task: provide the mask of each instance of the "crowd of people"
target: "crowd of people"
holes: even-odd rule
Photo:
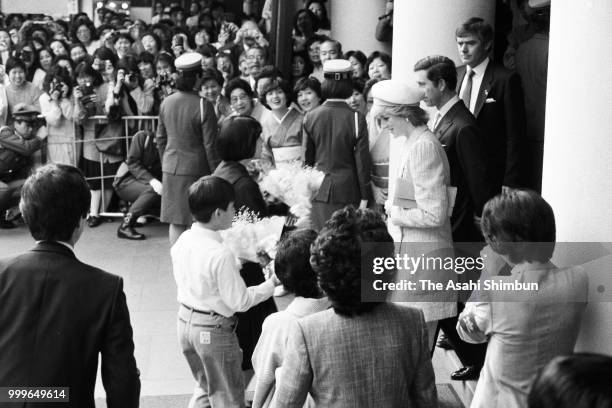
[[[72,406],[92,406],[98,352],[102,352],[102,376],[109,406],[137,406],[140,386],[134,358],[132,335],[121,279],[77,262],[72,251],[85,226],[97,228],[114,194],[123,202],[125,215],[116,232],[120,239],[143,240],[145,236],[134,228],[141,215],[156,213],[169,227],[173,273],[177,284],[179,345],[198,385],[188,406],[244,406],[243,370],[254,369],[254,406],[437,406],[436,381],[430,359],[436,346],[454,349],[464,366],[450,375],[453,380],[479,379],[471,407],[545,407],[562,404],[546,394],[558,386],[550,374],[575,378],[584,365],[604,367],[603,356],[557,357],[572,354],[586,301],[587,277],[581,268],[559,268],[550,262],[555,240],[554,211],[526,180],[524,172],[536,170],[541,128],[525,115],[544,102],[521,84],[529,29],[516,34],[505,56],[506,67],[491,58],[494,35],[491,24],[474,17],[457,27],[455,38],[462,66],[458,68],[448,56],[426,55],[414,65],[415,84],[392,79],[392,58],[383,52],[345,51],[332,34],[324,0],[308,0],[294,16],[292,36],[291,72],[282,73],[270,60],[270,1],[257,14],[252,1],[245,1],[241,13],[226,11],[223,2],[201,0],[184,10],[176,4],[166,9],[158,3],[151,25],[100,7],[96,25],[84,14],[74,16],[70,22],[7,16],[0,32],[0,55],[5,74],[0,87],[0,227],[11,228],[21,216],[38,242],[34,251],[0,265],[1,326],[10,328],[0,336],[0,356],[12,356],[0,365],[0,385],[37,385],[70,384]],[[540,283],[545,289],[520,303],[460,298],[456,291],[424,291],[398,303],[362,301],[361,252],[368,244],[376,244],[388,255],[419,256],[413,244],[426,243],[432,252],[468,242],[476,244],[469,256],[490,255],[482,274],[503,280]],[[229,228],[238,209],[247,209],[261,217],[278,214],[292,218],[287,206],[261,191],[257,181],[271,169],[296,161],[315,168],[325,175],[313,197],[308,226],[286,226],[272,262],[240,261],[223,242],[220,232]],[[83,320],[49,340],[36,338],[30,313],[39,313],[41,303],[49,317],[44,324],[62,328],[70,324],[61,317],[85,299],[96,301],[103,319],[85,310]],[[564,402],[598,398],[609,406],[612,396],[594,382],[576,384]],[[50,371],[30,359],[25,346],[46,352],[54,346],[73,354],[70,365],[49,359]],[[545,32],[549,6],[533,10],[526,1],[517,1],[534,34]],[[286,310],[278,312],[272,298],[278,286],[296,297]],[[385,39],[392,24],[393,2],[389,2],[376,33]],[[75,297],[82,280],[62,275],[82,269],[92,276],[86,290]],[[540,303],[537,298],[556,295],[581,301]],[[62,287],[51,302],[40,286]],[[26,300],[20,292],[31,285],[39,288]],[[529,242],[548,242],[548,247],[534,251]],[[35,273],[42,264],[53,265],[44,276]],[[156,117],[154,124],[127,117]],[[435,112],[431,119],[421,105]],[[74,358],[89,362],[84,369]],[[68,278],[71,285],[55,285]]]

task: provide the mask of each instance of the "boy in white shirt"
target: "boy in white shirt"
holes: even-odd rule
[[[190,229],[184,232],[171,249],[173,271],[178,290],[177,299],[180,305],[178,316],[178,335],[181,347],[198,385],[188,407],[244,407],[244,381],[241,368],[242,354],[235,331],[237,323],[236,312],[242,312],[271,297],[275,286],[280,283],[275,275],[258,286],[247,287],[240,275],[240,262],[224,244],[218,231],[230,228],[235,213],[233,185],[218,177],[204,176],[190,186],[188,200],[190,211],[195,221]]]

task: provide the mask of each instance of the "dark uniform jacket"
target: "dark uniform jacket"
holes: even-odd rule
[[[136,366],[130,319],[121,278],[80,262],[69,248],[58,242],[40,242],[31,251],[0,261],[0,384],[5,387],[18,386],[69,387],[69,402],[56,404],[26,404],[22,406],[56,406],[80,408],[94,408],[94,390],[99,357],[101,353],[101,373],[109,408],[118,407],[125,408],[138,407],[140,388],[139,373]]]
[[[180,176],[201,176],[211,174],[219,163],[216,152],[215,145],[217,130],[217,121],[212,104],[194,93],[182,92],[177,92],[165,98],[160,107],[159,120],[156,140],[162,161],[162,169],[164,173]]]
[[[31,162],[30,157],[33,153],[40,149],[43,143],[41,139],[34,137],[31,139],[25,139],[16,134],[11,127],[5,126],[0,129],[0,179],[12,179],[25,178]]]
[[[326,101],[324,104],[307,113],[303,123],[304,163],[325,173],[325,177],[314,200],[326,203],[345,204],[359,204],[360,200],[370,200],[372,196],[370,181],[370,173],[371,161],[370,157],[367,126],[364,115],[357,113],[357,130],[355,123],[355,113],[344,101]]]

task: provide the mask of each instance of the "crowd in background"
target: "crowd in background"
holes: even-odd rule
[[[293,18],[291,72],[281,72],[270,60],[270,1],[256,15],[251,1],[245,1],[241,13],[226,10],[223,2],[200,0],[185,10],[177,4],[156,4],[151,24],[99,7],[95,23],[82,12],[68,21],[45,18],[36,21],[17,14],[6,16],[0,29],[0,125],[13,126],[14,133],[0,131],[0,147],[14,150],[3,138],[41,139],[35,147],[17,152],[28,159],[17,169],[0,167],[2,227],[11,227],[20,214],[12,200],[21,185],[12,186],[19,171],[48,162],[78,165],[88,179],[91,192],[87,222],[90,228],[100,224],[114,193],[130,206],[117,234],[121,239],[145,239],[134,228],[138,216],[154,210],[171,187],[157,151],[155,128],[139,120],[126,122],[133,137],[129,149],[108,141],[123,133],[122,116],[148,116],[164,118],[170,96],[186,90],[177,85],[183,78],[174,61],[185,54],[198,53],[201,72],[193,90],[208,103],[199,112],[215,112],[210,139],[216,139],[216,157],[209,162],[212,178],[198,179],[189,189],[189,218],[197,220],[190,232],[171,238],[179,296],[199,302],[192,285],[181,287],[180,274],[189,274],[190,245],[204,243],[218,250],[214,233],[227,227],[239,202],[265,216],[271,208],[245,169],[262,172],[279,164],[278,148],[300,147],[306,163],[324,169],[339,156],[322,157],[319,142],[321,107],[327,100],[328,123],[344,115],[354,128],[348,153],[361,149],[354,184],[371,187],[353,200],[332,202],[338,211],[324,211],[325,218],[312,229],[289,234],[280,242],[276,266],[280,281],[248,282],[244,270],[261,271],[258,265],[223,265],[253,288],[247,296],[243,281],[227,293],[239,294],[199,310],[194,304],[182,305],[178,320],[189,327],[195,314],[208,315],[227,335],[228,347],[235,347],[234,330],[245,330],[232,316],[237,312],[251,312],[258,302],[268,307],[251,319],[257,327],[244,336],[253,337],[247,351],[239,332],[242,369],[254,365],[256,377],[255,406],[302,406],[303,402],[345,406],[367,402],[373,407],[412,403],[416,406],[436,406],[437,398],[430,354],[440,326],[466,366],[453,379],[476,379],[484,366],[473,406],[505,406],[525,406],[533,375],[555,355],[573,350],[584,304],[566,308],[572,315],[567,324],[550,330],[565,334],[566,341],[548,353],[533,353],[526,359],[522,349],[504,350],[503,324],[528,324],[511,320],[512,313],[487,304],[483,323],[473,322],[475,309],[459,314],[465,305],[446,302],[450,310],[417,312],[413,309],[360,301],[358,264],[351,264],[363,242],[424,241],[478,241],[510,259],[509,265],[521,272],[535,263],[545,275],[566,273],[582,289],[587,278],[572,270],[559,271],[549,261],[553,253],[512,252],[498,245],[498,240],[555,242],[554,215],[546,202],[535,193],[511,189],[525,186],[514,166],[532,151],[512,135],[525,127],[525,110],[533,109],[529,117],[543,118],[542,95],[534,102],[523,96],[517,75],[503,71],[509,85],[520,90],[506,100],[492,91],[487,100],[478,103],[472,90],[472,75],[483,81],[479,63],[470,65],[473,51],[458,40],[459,52],[470,70],[457,73],[451,60],[437,55],[420,60],[413,70],[424,73],[416,88],[391,83],[392,56],[380,51],[345,50],[332,35],[325,0],[307,0]],[[211,375],[227,381],[221,397],[214,386],[204,389],[200,360],[205,353],[218,358],[214,349],[190,355],[193,339],[184,337],[181,346],[203,392],[193,398],[241,406],[244,389],[239,370],[229,373],[223,368]],[[465,157],[453,141],[440,144],[440,123],[457,102],[475,134],[495,135],[495,142],[483,142],[479,160]],[[525,43],[548,29],[536,18],[526,27],[513,31],[502,62],[520,73]],[[390,204],[389,178],[398,174],[417,186],[417,207],[409,209]],[[271,315],[273,286],[281,283],[297,297],[287,313]],[[457,38],[481,35],[488,44],[494,32],[480,19],[471,19],[457,30]],[[493,103],[504,102],[507,111],[489,123],[479,119],[480,104]],[[390,0],[376,30],[378,39],[389,40],[394,5]],[[402,162],[395,169],[390,156],[391,137],[404,137],[417,146],[402,145]],[[537,150],[543,125],[528,119],[522,137]],[[40,112],[44,122],[25,121],[30,127],[27,137],[18,125],[31,112]],[[350,63],[350,73],[329,71],[329,61],[343,59]],[[462,352],[469,343],[486,343],[477,363],[469,360],[477,351]],[[359,356],[376,354],[383,367],[360,366]],[[467,236],[459,236],[457,213],[466,202],[469,207],[463,222]],[[337,76],[350,86],[334,93],[324,83]],[[432,122],[418,106],[421,101],[439,110]],[[454,216],[446,187],[459,187]],[[501,371],[495,358],[504,359],[507,353],[517,359]],[[533,407],[546,406],[536,391],[529,399]],[[522,368],[526,378],[511,378],[503,385],[504,376],[519,375]],[[500,121],[505,125],[503,140],[497,140]],[[528,82],[534,75],[526,73],[521,79]],[[474,216],[482,216],[482,224],[474,223]],[[475,137],[470,149],[483,140]],[[546,386],[546,372],[539,381]],[[394,237],[391,224],[400,232]],[[363,208],[343,207],[352,203]]]

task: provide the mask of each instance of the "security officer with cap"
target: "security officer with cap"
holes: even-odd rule
[[[192,222],[188,204],[188,187],[201,177],[213,173],[219,162],[215,147],[217,131],[217,120],[212,103],[197,95],[196,86],[200,84],[202,73],[202,57],[199,53],[189,52],[180,56],[175,60],[178,76],[176,82],[177,92],[165,98],[160,106],[159,121],[156,138],[157,145],[162,161],[162,184],[161,221],[170,224],[169,231],[170,241],[172,245]]]
[[[32,165],[32,157],[35,152],[41,149],[43,141],[46,137],[46,132],[39,132],[39,136],[35,136],[36,126],[40,112],[33,107],[23,104],[17,104],[14,109],[12,115],[14,122],[12,126],[4,126],[0,128],[0,229],[12,228],[15,226],[11,221],[6,219],[5,214],[7,210],[18,204],[21,188],[27,177]]]
[[[369,152],[368,130],[365,118],[362,114],[351,109],[345,100],[352,95],[353,89],[351,78],[352,67],[347,60],[335,59],[323,63],[324,80],[321,89],[325,102],[305,115],[303,125],[304,163],[325,173],[325,177],[317,194],[313,199],[311,213],[313,228],[319,231],[334,211],[349,205],[358,206],[365,209],[372,196],[370,181],[370,172],[371,162]]]

